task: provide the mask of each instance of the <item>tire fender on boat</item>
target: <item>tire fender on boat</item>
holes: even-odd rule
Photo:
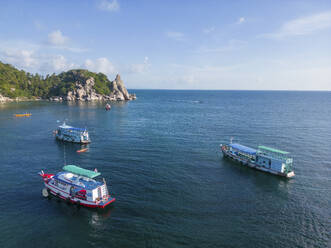
[[[49,189],[45,187],[45,188],[42,189],[42,193],[43,197],[48,198],[50,196],[49,191]]]

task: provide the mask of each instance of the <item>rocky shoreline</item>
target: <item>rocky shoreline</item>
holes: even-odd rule
[[[94,90],[95,81],[93,77],[88,78],[85,82],[75,82],[75,89],[67,92],[67,94],[63,96],[54,96],[49,98],[50,101],[127,101],[136,99],[136,94],[129,94],[122,81],[118,73],[115,80],[111,82],[110,88],[111,90],[111,94],[107,95],[100,94],[96,93],[95,88]]]
[[[90,77],[83,81],[76,81],[74,89],[70,90],[64,95],[56,96],[52,96],[48,98],[44,99],[39,97],[31,98],[21,97],[11,98],[4,96],[0,94],[0,103],[10,102],[17,101],[33,101],[46,100],[59,102],[62,101],[128,101],[137,99],[135,94],[129,94],[119,74],[117,74],[115,80],[110,82],[109,89],[110,87],[111,92],[109,95],[99,94],[96,91],[94,87],[96,82],[94,78]]]

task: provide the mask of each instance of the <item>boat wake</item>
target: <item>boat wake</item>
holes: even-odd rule
[[[201,104],[204,102],[200,100],[173,100],[176,102],[192,103],[195,104]]]

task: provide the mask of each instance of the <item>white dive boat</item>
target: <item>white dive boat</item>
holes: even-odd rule
[[[111,197],[108,191],[105,180],[103,178],[103,182],[94,180],[95,176],[96,177],[102,174],[101,173],[81,168],[77,166],[73,165],[67,165],[63,167],[63,171],[56,174],[45,174],[42,170],[39,174],[43,179],[45,187],[42,191],[42,195],[45,197],[49,197],[51,194],[70,203],[74,203],[75,204],[92,208],[104,208],[110,204],[115,201],[115,198]]]
[[[86,129],[78,128],[73,127],[65,124],[64,122],[62,125],[57,128],[54,132],[56,139],[63,141],[77,143],[84,144],[92,142],[90,141],[88,132]]]
[[[225,158],[229,158],[240,163],[240,164],[266,172],[280,176],[290,178],[295,176],[293,169],[293,159],[289,156],[289,152],[283,151],[276,149],[264,146],[258,146],[258,150],[236,143],[232,143],[232,141],[228,144],[220,145],[222,153]]]

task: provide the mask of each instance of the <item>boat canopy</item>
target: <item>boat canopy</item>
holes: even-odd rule
[[[238,150],[244,153],[251,155],[255,155],[257,151],[255,149],[241,145],[237,143],[233,143],[228,145],[234,149]]]
[[[64,123],[60,126],[59,127],[59,128],[71,130],[76,131],[80,131],[81,132],[86,131],[86,128],[78,128],[67,125]]]
[[[268,147],[264,146],[258,146],[258,148],[259,150],[269,152],[276,153],[280,154],[285,155],[289,154],[289,152],[284,151]]]
[[[86,128],[80,128],[70,127],[66,127],[60,126],[59,128],[65,129],[69,130],[82,132],[86,131]]]
[[[102,174],[100,172],[96,172],[91,170],[84,169],[74,165],[67,165],[63,167],[63,170],[70,172],[74,174],[84,176],[92,179],[96,177]]]
[[[80,128],[70,127],[72,128],[67,128],[70,130],[83,132],[86,131],[86,127],[84,130],[84,128]]]

